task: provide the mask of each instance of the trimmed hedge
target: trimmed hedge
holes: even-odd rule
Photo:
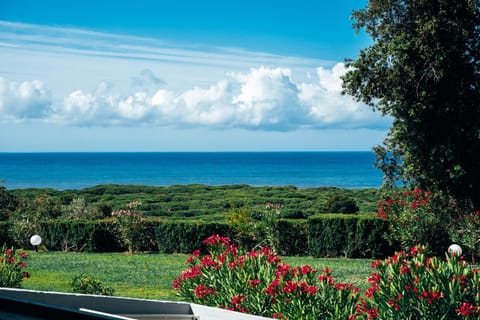
[[[307,255],[309,251],[308,246],[308,227],[307,222],[308,220],[304,219],[300,220],[296,219],[280,219],[277,224],[278,230],[279,240],[278,246],[279,254],[289,256],[301,255],[299,256]]]
[[[383,235],[387,230],[387,226],[385,222],[371,214],[354,215],[340,214],[326,214],[315,216],[308,219],[308,242],[309,254],[316,257],[338,257],[361,258],[379,258],[390,254],[391,250],[386,240],[384,240]]]
[[[181,221],[179,222],[167,222],[157,224],[155,232],[158,251],[162,253],[190,253],[197,249],[202,248],[202,241],[212,234],[218,234],[227,236],[231,235],[230,229],[228,225],[224,223],[203,223],[200,221]]]
[[[52,220],[41,223],[39,233],[42,238],[42,244],[50,250],[65,251],[109,252],[114,252],[121,251],[121,247],[116,239],[115,232],[115,227],[111,221],[104,220],[90,221],[68,220]]]
[[[288,256],[301,255],[310,255],[316,257],[328,257],[377,258],[389,255],[393,253],[387,242],[382,238],[387,229],[385,222],[371,214],[352,215],[344,214],[322,214],[305,219],[280,219],[277,224],[279,239],[279,254]],[[126,250],[116,239],[116,229],[112,221],[107,219],[94,221],[63,220],[52,220],[41,223],[39,233],[42,237],[44,246],[50,250],[64,251],[115,252]],[[211,221],[192,220],[172,221],[156,219],[148,219],[144,221],[145,227],[142,251],[157,251],[163,253],[190,253],[196,249],[202,248],[202,241],[212,234],[220,234],[234,238],[234,234],[228,224]],[[8,222],[0,222],[0,243],[13,244],[8,231],[10,226]]]
[[[2,244],[7,244],[5,245],[10,246],[14,243],[13,242],[10,236],[9,237],[10,222],[6,221],[0,221],[0,246],[2,246]]]

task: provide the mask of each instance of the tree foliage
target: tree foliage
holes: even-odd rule
[[[324,212],[329,213],[345,213],[349,214],[354,213],[358,213],[359,209],[354,199],[345,195],[339,194],[329,197],[325,204],[324,208]]]
[[[380,164],[384,158],[390,161],[385,167],[387,176],[399,176],[415,185],[434,191],[441,191],[455,198],[460,203],[480,208],[480,0],[369,0],[366,8],[353,13],[354,27],[357,31],[364,30],[373,40],[372,45],[362,50],[357,60],[346,61],[350,70],[344,77],[344,91],[384,114],[393,117],[393,123],[380,151]],[[397,164],[402,170],[392,169],[391,154],[397,155]]]
[[[0,186],[0,220],[7,220],[11,213],[12,212],[16,209],[18,205],[18,201],[17,197],[8,191],[4,186]]]

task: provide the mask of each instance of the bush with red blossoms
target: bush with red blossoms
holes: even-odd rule
[[[439,194],[434,194],[430,192],[418,189],[390,194],[380,201],[377,216],[385,220],[388,224],[388,231],[385,235],[390,244],[395,245],[399,244],[403,250],[407,250],[413,246],[421,244],[427,244],[433,252],[441,254],[448,243],[448,230],[449,220],[451,216],[448,210],[448,206],[444,198]]]
[[[23,279],[30,277],[29,273],[25,271],[26,265],[25,261],[28,257],[27,253],[22,251],[18,251],[13,248],[8,248],[4,245],[1,250],[0,261],[0,287],[20,288],[22,284]]]
[[[474,319],[480,319],[480,285],[478,269],[473,268],[459,257],[453,256],[442,259],[435,257],[426,257],[424,246],[416,246],[407,252],[401,251],[383,261],[378,260],[372,263],[372,268],[375,270],[368,279],[371,285],[366,291],[364,296],[357,305],[357,313],[351,319]]]
[[[264,247],[244,253],[227,238],[218,235],[214,235],[204,240],[208,253],[203,255],[197,250],[187,259],[188,269],[173,281],[173,286],[182,298],[196,303],[264,316],[282,319],[346,319],[355,313],[355,306],[360,295],[359,290],[350,284],[337,283],[331,274],[331,270],[325,269],[320,273],[313,267],[306,265],[294,267],[282,262],[269,247]]]

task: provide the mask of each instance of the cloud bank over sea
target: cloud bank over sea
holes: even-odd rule
[[[391,120],[373,112],[370,108],[341,93],[341,77],[347,70],[343,63],[244,51],[239,49],[217,48],[174,44],[157,40],[74,29],[39,26],[15,23],[0,22],[0,82],[0,123],[46,123],[52,125],[87,127],[144,126],[187,128],[206,127],[216,129],[240,129],[268,131],[291,131],[299,129],[362,129],[385,130],[390,124]],[[9,61],[18,60],[16,70],[10,69]]]

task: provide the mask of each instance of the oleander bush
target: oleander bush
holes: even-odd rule
[[[418,244],[428,244],[432,251],[436,254],[441,254],[451,241],[448,232],[448,227],[453,214],[446,199],[440,194],[435,194],[431,192],[420,189],[402,191],[400,192],[395,192],[386,196],[383,200],[379,201],[378,217],[384,219],[388,225],[388,231],[385,235],[390,244],[399,243],[405,251]]]
[[[355,312],[355,307],[360,290],[352,285],[343,283],[336,283],[329,269],[324,269],[321,274],[311,266],[305,265],[294,267],[282,262],[273,252],[270,248],[266,247],[246,252],[231,243],[229,238],[217,235],[212,235],[203,242],[208,252],[202,255],[200,250],[195,250],[187,260],[189,268],[173,281],[173,286],[181,298],[197,303],[274,318],[285,319],[346,319]]]
[[[117,211],[113,211],[111,214],[115,226],[118,239],[128,250],[130,254],[136,251],[141,250],[142,244],[146,241],[144,220],[142,214],[136,210],[142,203],[135,201],[127,204],[127,209],[121,209]]]
[[[400,320],[409,319],[480,319],[480,282],[478,268],[474,268],[454,254],[443,259],[439,257],[428,257],[425,251],[425,246],[414,246],[408,251],[401,251],[382,261],[374,261],[371,266],[375,270],[369,278],[370,286],[357,305],[357,312],[353,319],[396,319]]]
[[[448,256],[444,259],[434,256],[427,256],[425,246],[414,246],[408,252],[400,251],[385,259],[373,261],[371,266],[374,270],[368,280],[371,286],[363,293],[350,283],[337,283],[332,276],[332,270],[326,267],[320,272],[311,266],[305,265],[294,267],[282,262],[269,247],[263,247],[257,250],[243,251],[233,244],[229,238],[218,235],[212,235],[203,242],[207,249],[203,255],[197,248],[187,260],[188,269],[184,271],[174,280],[172,284],[178,295],[183,299],[197,303],[231,310],[287,320],[304,319],[385,319],[480,319],[480,282],[478,268],[474,268],[464,261],[462,257]]]
[[[25,269],[27,266],[25,262],[28,258],[28,254],[22,251],[18,251],[14,248],[9,248],[5,245],[3,245],[0,252],[0,287],[21,288],[23,279],[31,276]]]

